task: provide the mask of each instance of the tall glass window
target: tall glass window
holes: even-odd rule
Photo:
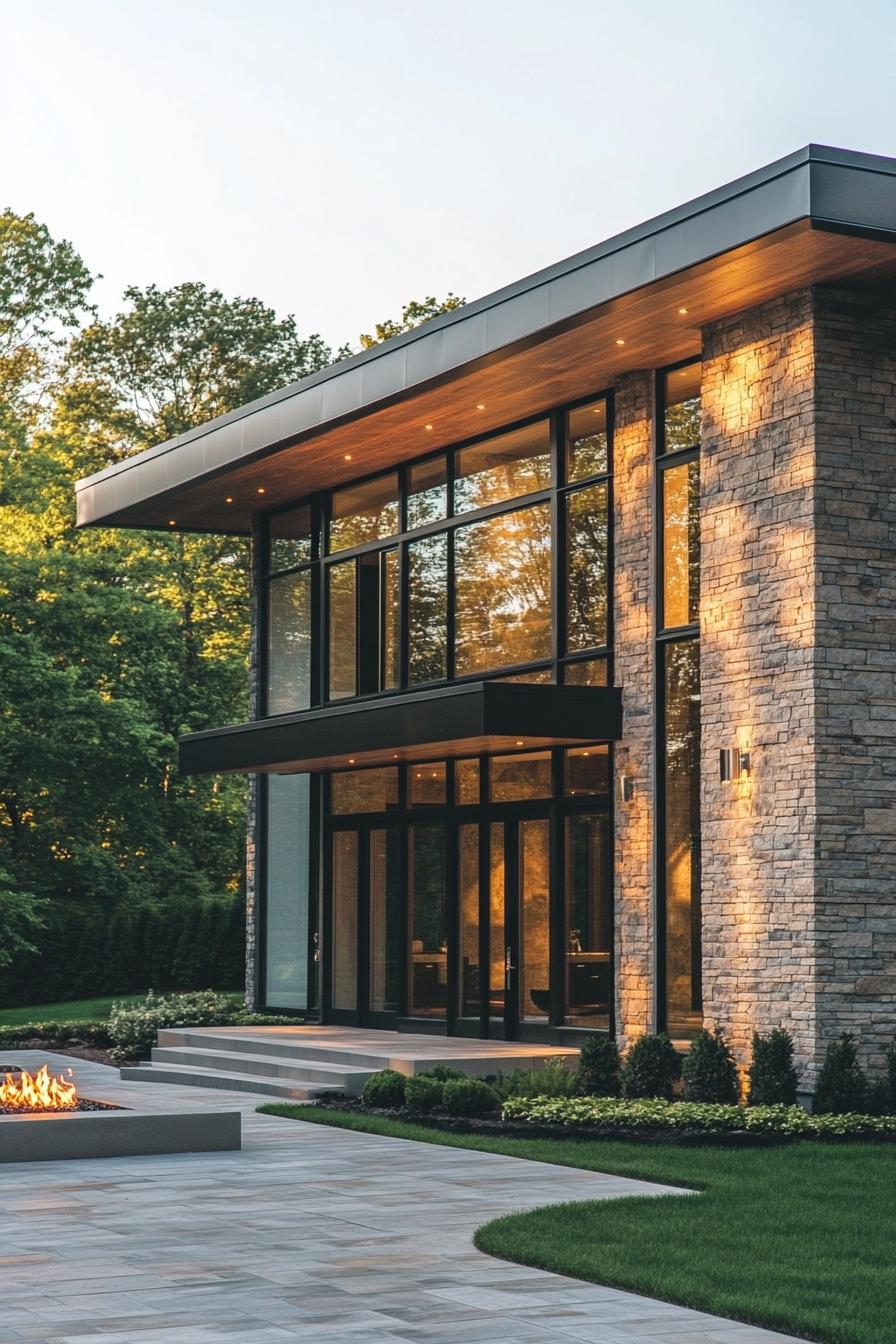
[[[658,760],[660,788],[659,847],[663,862],[659,878],[664,953],[660,976],[664,994],[661,1011],[665,1027],[673,1037],[690,1037],[702,1025],[702,943],[700,881],[700,742],[699,533],[700,363],[693,363],[660,375],[657,508],[658,529],[657,658],[659,714]]]
[[[604,646],[607,641],[608,486],[604,483],[574,491],[566,496],[567,548],[567,648],[570,652]]]
[[[356,562],[348,561],[328,566],[327,571],[328,609],[329,694],[331,699],[351,697],[357,693],[357,673]]]
[[[308,774],[272,775],[266,778],[266,859],[264,873],[265,907],[264,931],[265,951],[264,1001],[270,1008],[305,1009],[309,1008],[309,942],[310,780]]]
[[[409,909],[410,913],[409,1010],[412,1016],[444,1018],[447,1013],[447,936],[445,906],[445,827],[440,825],[414,825],[409,828],[410,869]]]
[[[265,672],[268,714],[284,713],[335,701],[465,678],[508,676],[531,682],[601,685],[609,678],[610,613],[612,409],[608,394],[419,459],[394,470],[329,491],[268,517],[268,545],[260,561],[267,628]]]
[[[456,610],[455,673],[460,676],[551,657],[551,530],[549,505],[541,504],[499,515],[458,530],[455,535],[455,594]]]
[[[270,578],[268,585],[268,612],[267,709],[269,714],[278,714],[307,709],[311,703],[312,611],[312,571],[304,569]]]

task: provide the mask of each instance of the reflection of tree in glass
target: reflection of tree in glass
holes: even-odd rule
[[[457,458],[457,476],[454,489],[456,512],[465,512],[484,507],[489,504],[548,488],[551,482],[550,434],[548,421],[544,421],[459,451]]]
[[[459,529],[455,535],[456,634],[456,670],[458,675],[547,658],[551,651],[551,616],[550,593],[551,555],[550,509],[547,504],[538,504]]]
[[[608,442],[606,432],[597,432],[569,440],[567,477],[570,482],[601,474],[608,470]]]
[[[408,610],[408,678],[410,684],[442,679],[447,675],[447,570],[448,538],[444,534],[420,539],[408,545],[409,603]]]
[[[700,978],[700,834],[699,825],[700,687],[699,642],[695,639],[668,645],[665,651],[665,809],[667,964],[668,1012],[688,1015],[699,1008],[701,991]]]
[[[665,452],[669,453],[688,448],[699,446],[701,433],[701,398],[697,396],[667,407],[665,414]]]
[[[568,590],[567,647],[571,652],[605,644],[607,636],[607,543],[608,539],[607,486],[602,484],[574,492],[567,497]]]
[[[671,628],[698,621],[699,615],[700,522],[699,515],[699,460],[668,468],[663,474],[663,558],[664,580],[663,621],[664,627]]]
[[[399,527],[398,477],[393,472],[388,475],[358,486],[335,492],[332,499],[332,513],[329,532],[330,551],[345,549],[397,534]]]

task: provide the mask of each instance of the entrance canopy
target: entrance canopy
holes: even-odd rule
[[[292,773],[325,771],[427,759],[464,756],[615,740],[622,735],[622,705],[620,688],[523,684],[492,681],[467,683],[428,691],[348,703],[195,734],[180,739],[180,769],[187,774],[230,772]]]

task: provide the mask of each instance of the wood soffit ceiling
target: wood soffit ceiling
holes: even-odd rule
[[[346,482],[608,388],[628,371],[662,366],[700,354],[702,326],[811,283],[896,279],[896,251],[889,242],[824,230],[803,219],[755,241],[609,301],[570,322],[543,330],[523,342],[470,363],[440,380],[416,386],[390,402],[382,403],[214,474],[120,510],[101,521],[106,525],[169,529],[174,518],[177,530],[250,533],[253,513]]]

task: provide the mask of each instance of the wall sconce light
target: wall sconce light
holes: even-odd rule
[[[735,747],[731,748],[720,749],[719,756],[719,773],[721,782],[730,782],[749,777],[751,765],[750,752]]]
[[[635,781],[633,777],[623,774],[620,780],[620,791],[622,801],[626,803],[631,802],[635,793]]]

